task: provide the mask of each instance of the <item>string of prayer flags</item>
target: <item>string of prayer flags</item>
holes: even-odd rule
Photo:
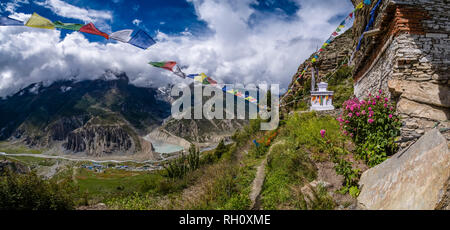
[[[36,13],[33,13],[33,14],[30,18],[25,25],[25,26],[37,28],[48,29],[55,29],[55,25],[48,19],[41,16]]]
[[[128,43],[142,49],[148,49],[148,48],[156,43],[151,36],[146,33],[145,31],[141,30],[139,30],[130,40]]]
[[[369,22],[366,26],[366,27],[359,40],[356,50],[357,51],[359,50],[362,44],[362,40],[364,37],[364,32],[367,32],[371,27],[374,21],[375,12],[381,2],[381,0],[379,0],[375,6],[373,8],[370,13],[370,18]]]
[[[0,25],[3,26],[23,26],[24,24],[24,22],[14,19],[4,16],[0,16]]]
[[[133,30],[129,29],[125,29],[127,30],[123,30],[112,33],[109,37],[112,39],[125,43],[127,43],[131,40],[131,36],[133,32]]]
[[[188,77],[194,79],[194,81],[207,85],[217,85],[217,82],[204,74],[205,73],[200,73],[202,74],[192,74],[188,75]]]
[[[176,70],[172,72],[174,73],[174,74],[184,79],[186,78],[186,74],[180,70],[182,69],[177,65],[176,66]]]
[[[69,23],[63,23],[59,21],[57,21],[53,23],[55,27],[56,28],[61,29],[65,29],[69,30],[78,31],[84,26],[83,24]]]
[[[343,30],[346,26],[348,24],[352,21],[355,12],[361,9],[366,5],[370,5],[372,1],[368,0],[364,0],[359,3],[349,15],[341,22],[337,28],[331,35],[318,51],[316,52],[314,56],[305,68],[299,75],[291,86],[287,93],[283,96],[281,100],[282,100],[292,91],[291,89],[296,86],[298,82],[304,75],[309,68],[310,64],[314,64],[319,58],[318,54],[319,55],[324,51],[327,46],[333,42],[335,38],[342,34],[344,32]],[[362,40],[362,38],[359,39]]]
[[[65,23],[58,21],[53,22],[47,18],[43,17],[36,13],[33,13],[32,15],[25,24],[25,26],[44,29],[54,29],[56,28],[82,32],[101,36],[107,39],[110,38],[124,43],[128,43],[142,49],[147,49],[156,43],[154,39],[144,31],[140,30],[132,36],[134,31],[130,29],[121,30],[113,33],[110,35],[101,31],[92,23],[86,24],[69,23]],[[0,15],[0,26],[24,26],[24,22],[6,16]],[[176,74],[185,78],[185,74],[178,68],[179,71],[175,71]]]
[[[90,23],[80,28],[79,31],[82,32],[97,35],[104,37],[107,39],[109,39],[109,35],[97,29],[93,23]]]

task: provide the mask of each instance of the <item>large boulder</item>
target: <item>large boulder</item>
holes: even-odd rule
[[[431,210],[442,206],[442,202],[445,198],[448,184],[446,183],[450,176],[450,153],[448,149],[447,141],[436,128],[427,133],[408,149],[398,153],[383,163],[365,172],[360,179],[361,192],[358,198],[358,202],[363,209],[380,210],[386,209],[391,210]]]

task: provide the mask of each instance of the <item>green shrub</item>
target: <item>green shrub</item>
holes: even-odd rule
[[[395,142],[395,138],[399,136],[401,123],[395,113],[394,106],[388,98],[383,97],[381,90],[380,94],[374,97],[369,94],[369,98],[361,101],[356,98],[349,100],[344,103],[344,112],[342,116],[338,118],[344,134],[350,136],[354,141],[356,145],[356,154],[358,158],[363,160],[371,167],[378,165],[387,159],[387,157],[395,153],[398,148]]]
[[[76,195],[77,191],[76,187],[70,182],[65,181],[58,184],[55,180],[43,180],[33,172],[28,174],[18,174],[7,171],[2,175],[0,177],[0,210],[70,210],[74,208],[75,204],[73,197]]]

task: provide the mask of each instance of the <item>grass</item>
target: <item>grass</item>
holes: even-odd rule
[[[103,201],[111,197],[117,196],[130,195],[137,191],[141,191],[144,187],[146,181],[157,181],[161,180],[161,176],[156,173],[140,172],[134,172],[112,169],[108,169],[103,172],[99,173],[82,168],[78,168],[75,178],[81,192],[89,194],[89,199],[98,202]]]
[[[9,154],[24,154],[22,153],[31,154],[41,154],[46,150],[42,149],[31,149],[27,147],[20,144],[13,144],[6,142],[0,142],[0,152],[3,152]]]
[[[312,111],[311,113],[295,114],[287,118],[286,123],[282,130],[279,140],[282,139],[283,143],[277,145],[272,148],[268,161],[266,180],[262,192],[262,208],[267,210],[286,209],[334,209],[334,202],[325,189],[319,187],[313,190],[312,194],[305,194],[301,191],[302,187],[316,179],[317,175],[317,170],[314,162],[321,158],[316,156],[326,155],[330,152],[329,146],[321,137],[320,130],[325,129],[326,131],[327,139],[332,140],[338,144],[343,140],[339,131],[339,126],[337,122],[333,117],[327,116],[319,116]],[[329,157],[324,157],[323,161]]]
[[[143,183],[147,184],[146,191],[136,192],[129,196],[114,197],[106,201],[108,205],[116,209],[149,210],[153,209],[212,210],[246,210],[250,208],[251,202],[249,195],[251,191],[251,186],[256,174],[256,167],[260,164],[263,159],[263,155],[255,154],[255,148],[252,142],[253,136],[260,135],[259,126],[260,120],[252,121],[247,127],[234,135],[235,144],[226,146],[220,158],[212,161],[206,160],[210,155],[215,154],[214,150],[202,153],[202,166],[197,170],[189,172],[182,178],[175,178],[171,179],[166,177],[164,172],[160,172],[158,178],[150,178]],[[245,149],[248,149],[249,154],[244,154]]]
[[[35,157],[27,156],[13,156],[15,157],[9,156],[5,156],[5,159],[11,160],[12,161],[22,163],[31,166],[51,166],[55,164],[56,162],[56,160],[52,159],[47,159]]]

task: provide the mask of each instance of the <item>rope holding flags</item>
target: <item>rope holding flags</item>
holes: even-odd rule
[[[115,32],[110,35],[106,33],[101,31],[92,23],[85,24],[69,23],[65,23],[58,21],[53,22],[47,18],[43,17],[36,13],[33,13],[26,23],[12,18],[8,16],[0,16],[0,26],[24,26],[43,29],[62,29],[81,32],[96,35],[101,36],[109,40],[110,38],[120,42],[127,43],[142,49],[147,49],[156,43],[153,38],[144,31],[139,29],[132,37],[134,30],[128,29]]]
[[[261,109],[267,109],[267,106],[258,105],[258,100],[255,98],[239,91],[235,89],[229,89],[225,86],[223,87],[218,84],[215,80],[209,77],[205,73],[197,74],[191,74],[187,75],[183,73],[177,63],[173,61],[166,61],[162,62],[150,62],[149,64],[155,67],[164,69],[170,71],[176,75],[182,78],[187,78],[195,80],[193,81],[205,85],[209,85],[221,89],[223,92],[228,93],[257,105]]]
[[[371,11],[370,14],[370,18],[369,22],[366,26],[366,27],[359,40],[356,50],[357,51],[359,50],[361,46],[362,40],[364,37],[364,32],[367,32],[371,27],[374,21],[375,12],[382,0],[378,0],[378,1]]]
[[[298,82],[299,80],[303,78],[304,74],[308,71],[309,67],[315,63],[316,63],[319,58],[319,56],[325,49],[330,43],[334,41],[336,37],[340,36],[345,31],[343,30],[354,18],[354,14],[361,9],[366,5],[370,5],[371,4],[371,0],[363,0],[357,5],[351,13],[349,13],[347,17],[341,22],[337,28],[326,41],[321,47],[318,51],[316,51],[313,57],[310,62],[306,66],[302,72],[297,76],[292,85],[288,90],[286,94],[281,98],[281,103],[285,97],[289,94]],[[378,4],[381,0],[377,3],[378,6]]]

